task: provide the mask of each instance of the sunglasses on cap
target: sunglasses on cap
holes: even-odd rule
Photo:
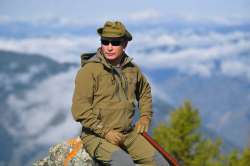
[[[122,44],[123,40],[111,40],[105,39],[101,39],[101,44],[104,45],[109,45],[110,42],[112,46],[120,46]]]

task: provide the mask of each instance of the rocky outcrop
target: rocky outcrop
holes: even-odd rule
[[[80,138],[78,137],[79,138],[74,138],[59,144],[57,144],[53,146],[49,149],[48,156],[40,160],[34,162],[33,165],[34,166],[93,166],[97,165],[88,154],[83,147],[83,145]]]

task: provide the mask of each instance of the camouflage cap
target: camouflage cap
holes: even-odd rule
[[[103,25],[105,26],[97,29],[98,34],[102,37],[113,37],[111,38],[121,37],[127,39],[129,41],[133,40],[132,39],[132,36],[127,30],[123,24],[121,22],[117,21],[111,22],[113,21],[108,21]]]

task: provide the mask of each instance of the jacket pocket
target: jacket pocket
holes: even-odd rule
[[[100,109],[101,119],[105,126],[120,131],[128,130],[126,129],[131,126],[132,118],[134,114],[134,106],[128,102],[118,102],[120,103],[114,102],[115,103],[109,102],[111,103],[105,103],[107,104],[106,107],[103,107]]]

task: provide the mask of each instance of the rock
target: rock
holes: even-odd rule
[[[33,166],[92,166],[96,165],[95,163],[85,150],[83,147],[82,143],[80,138],[78,137],[79,138],[74,138],[59,144],[57,144],[53,146],[49,149],[48,156],[47,156],[43,159],[37,161],[33,163]]]

